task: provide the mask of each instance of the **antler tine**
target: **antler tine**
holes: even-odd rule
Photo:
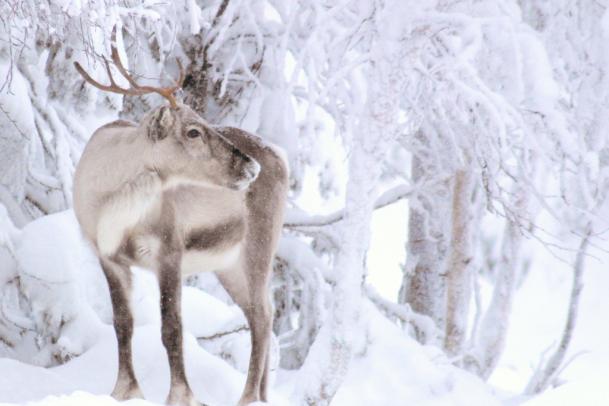
[[[105,85],[98,82],[91,77],[82,67],[78,62],[74,62],[74,66],[79,73],[87,82],[101,90],[111,92],[124,94],[128,94],[126,89],[121,88],[115,85],[112,80],[112,85]]]
[[[166,98],[169,102],[172,108],[177,108],[177,103],[173,94],[176,90],[180,88],[183,81],[184,72],[180,61],[178,61],[180,69],[180,76],[179,85],[172,87],[163,87],[143,86],[138,84],[124,66],[120,58],[116,44],[116,24],[113,28],[111,36],[111,46],[112,60],[123,77],[128,81],[132,88],[144,94],[154,92]]]
[[[119,87],[115,82],[110,72],[109,64],[105,61],[106,65],[106,69],[109,75],[111,85],[105,85],[97,81],[90,76],[82,67],[78,62],[73,62],[76,69],[83,78],[83,79],[95,87],[103,91],[126,95],[140,95],[146,93],[141,91],[140,89],[127,89]]]
[[[175,90],[182,88],[185,77],[185,72],[182,64],[180,59],[176,57],[176,61],[179,68],[179,77],[176,83]]]
[[[174,87],[162,87],[142,86],[138,84],[129,73],[122,63],[116,44],[116,24],[113,28],[111,36],[111,52],[112,60],[122,76],[128,81],[130,88],[126,89],[117,85],[111,72],[109,63],[105,57],[103,57],[106,71],[110,81],[110,85],[105,85],[93,79],[82,67],[78,62],[74,62],[75,68],[86,81],[101,90],[126,95],[143,95],[149,93],[156,93],[162,96],[168,100],[172,108],[177,108],[177,103],[173,93],[182,87],[185,76],[183,67],[179,58],[177,61],[180,71],[179,79]]]
[[[143,87],[137,84],[137,83],[129,73],[122,63],[118,50],[116,46],[116,25],[114,25],[111,36],[111,54],[112,60],[119,71],[124,78],[128,81],[132,88],[138,89]],[[146,90],[150,92],[154,92],[153,88],[151,88]]]
[[[110,81],[111,86],[113,86],[119,88],[119,87],[116,83],[111,72],[110,64],[104,56],[102,56],[105,66],[108,77]]]

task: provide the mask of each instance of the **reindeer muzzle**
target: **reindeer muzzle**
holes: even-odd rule
[[[255,181],[258,176],[260,172],[261,166],[257,161],[252,158],[248,158],[248,160],[243,167],[242,171],[242,175],[238,181],[234,185],[234,189],[238,190],[242,190],[246,189],[249,185]]]

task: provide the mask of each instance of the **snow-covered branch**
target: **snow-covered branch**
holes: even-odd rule
[[[396,319],[405,325],[412,326],[427,337],[439,337],[440,331],[434,322],[430,317],[414,312],[408,304],[398,304],[384,298],[371,286],[368,284],[364,286],[364,291],[368,298],[387,316],[392,319]]]
[[[566,321],[559,344],[555,351],[545,364],[540,366],[530,380],[525,390],[525,394],[532,395],[540,393],[549,387],[555,380],[563,362],[573,335],[576,324],[581,294],[583,286],[582,281],[584,270],[584,263],[591,233],[590,224],[586,233],[582,238],[573,267],[573,271],[572,286],[570,295]]]
[[[287,211],[284,222],[284,227],[290,228],[309,227],[320,227],[334,224],[344,219],[345,213],[344,209],[325,215],[312,215],[307,213],[300,209],[292,208]],[[381,194],[375,202],[374,207],[375,210],[388,206],[400,200],[409,198],[412,194],[416,192],[417,188],[409,185],[399,185],[388,190]]]

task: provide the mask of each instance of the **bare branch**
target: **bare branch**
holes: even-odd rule
[[[212,340],[229,335],[237,333],[244,331],[249,331],[249,327],[246,325],[241,325],[231,330],[219,332],[210,336],[205,336],[197,337],[197,340]]]
[[[228,5],[229,1],[230,0],[223,0],[218,9],[212,23],[212,27],[213,27],[217,26]]]

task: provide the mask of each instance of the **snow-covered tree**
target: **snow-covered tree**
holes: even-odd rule
[[[74,323],[85,323],[84,312],[94,313],[100,322],[108,320],[107,297],[87,294],[87,286],[100,282],[94,274],[60,273],[33,260],[38,245],[53,251],[41,224],[63,230],[75,242],[80,238],[65,226],[73,218],[64,213],[61,221],[49,215],[72,207],[72,174],[89,135],[100,125],[119,117],[136,121],[161,102],[157,96],[127,97],[107,94],[87,85],[72,67],[76,60],[103,82],[112,31],[115,26],[118,51],[130,72],[142,83],[167,83],[177,76],[180,61],[186,71],[181,98],[211,123],[244,128],[286,149],[290,164],[290,199],[272,283],[280,367],[294,370],[304,384],[292,394],[293,404],[329,404],[339,390],[353,359],[369,346],[369,313],[365,310],[371,303],[415,340],[443,351],[457,365],[488,379],[499,362],[505,343],[515,294],[529,267],[528,238],[539,239],[553,252],[573,249],[574,283],[565,331],[555,356],[534,375],[527,392],[540,392],[556,379],[574,328],[586,249],[593,249],[606,223],[609,107],[605,44],[609,35],[607,5],[604,1],[437,0],[429,3],[412,0],[278,0],[88,1],[84,2],[8,0],[0,5],[0,354],[47,366],[63,362],[85,351],[90,338],[76,338]],[[399,297],[383,298],[366,280],[371,221],[375,209],[407,199],[408,238]],[[247,328],[235,317],[221,331],[199,337],[204,346],[238,366],[240,353],[230,338]],[[205,277],[190,277],[187,283],[227,301],[216,283]],[[69,261],[58,254],[57,261],[68,269],[95,260],[86,254],[74,254]],[[544,228],[539,221],[542,213],[562,225],[559,237]],[[481,300],[481,285],[489,294]]]

